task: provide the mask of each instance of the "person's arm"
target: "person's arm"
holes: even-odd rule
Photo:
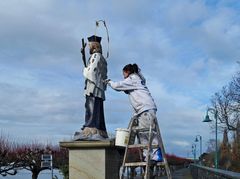
[[[129,78],[125,78],[127,79],[122,80],[124,81],[114,82],[110,80],[108,83],[109,86],[113,89],[119,91],[126,91],[133,90],[137,89],[136,84],[136,82],[135,82]]]

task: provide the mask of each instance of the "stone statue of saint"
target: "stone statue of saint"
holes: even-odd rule
[[[83,74],[85,78],[85,83],[84,94],[86,98],[85,107],[85,123],[81,129],[83,130],[74,134],[74,140],[103,140],[109,137],[107,133],[104,116],[104,108],[103,104],[105,97],[106,83],[104,83],[104,80],[107,79],[107,63],[105,59],[102,54],[102,48],[100,43],[102,38],[94,35],[88,38],[90,53],[90,57],[83,71]]]

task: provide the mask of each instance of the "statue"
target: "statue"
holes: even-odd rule
[[[105,58],[104,58],[102,54],[101,37],[95,35],[88,37],[89,44],[89,48],[90,58],[86,64],[85,57],[85,51],[84,49],[86,45],[83,39],[83,47],[81,50],[85,67],[84,66],[83,73],[85,79],[85,83],[84,94],[86,98],[85,107],[85,123],[82,127],[80,132],[76,132],[74,135],[74,140],[103,140],[109,137],[108,136],[106,129],[104,114],[104,108],[103,104],[105,97],[106,83],[104,83],[104,80],[107,79],[107,62]]]

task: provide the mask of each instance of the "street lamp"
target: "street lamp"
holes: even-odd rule
[[[194,164],[196,161],[196,144],[192,144],[192,153],[194,156]]]
[[[214,112],[215,124],[215,144],[216,142],[215,147],[215,167],[217,170],[218,166],[218,152],[217,137],[217,119],[218,111],[216,109],[212,108],[208,108],[207,111],[205,118],[203,121],[204,122],[212,122],[212,121],[209,116],[208,113],[209,111],[213,111]]]
[[[199,159],[202,154],[202,136],[200,135],[196,135],[195,142],[199,142],[200,140],[200,152]],[[198,139],[199,136],[199,141]]]

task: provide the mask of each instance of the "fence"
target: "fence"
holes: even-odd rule
[[[211,168],[199,165],[193,164],[191,164],[190,167],[191,174],[193,178],[194,179],[240,179],[240,173],[233,172],[219,169]]]

